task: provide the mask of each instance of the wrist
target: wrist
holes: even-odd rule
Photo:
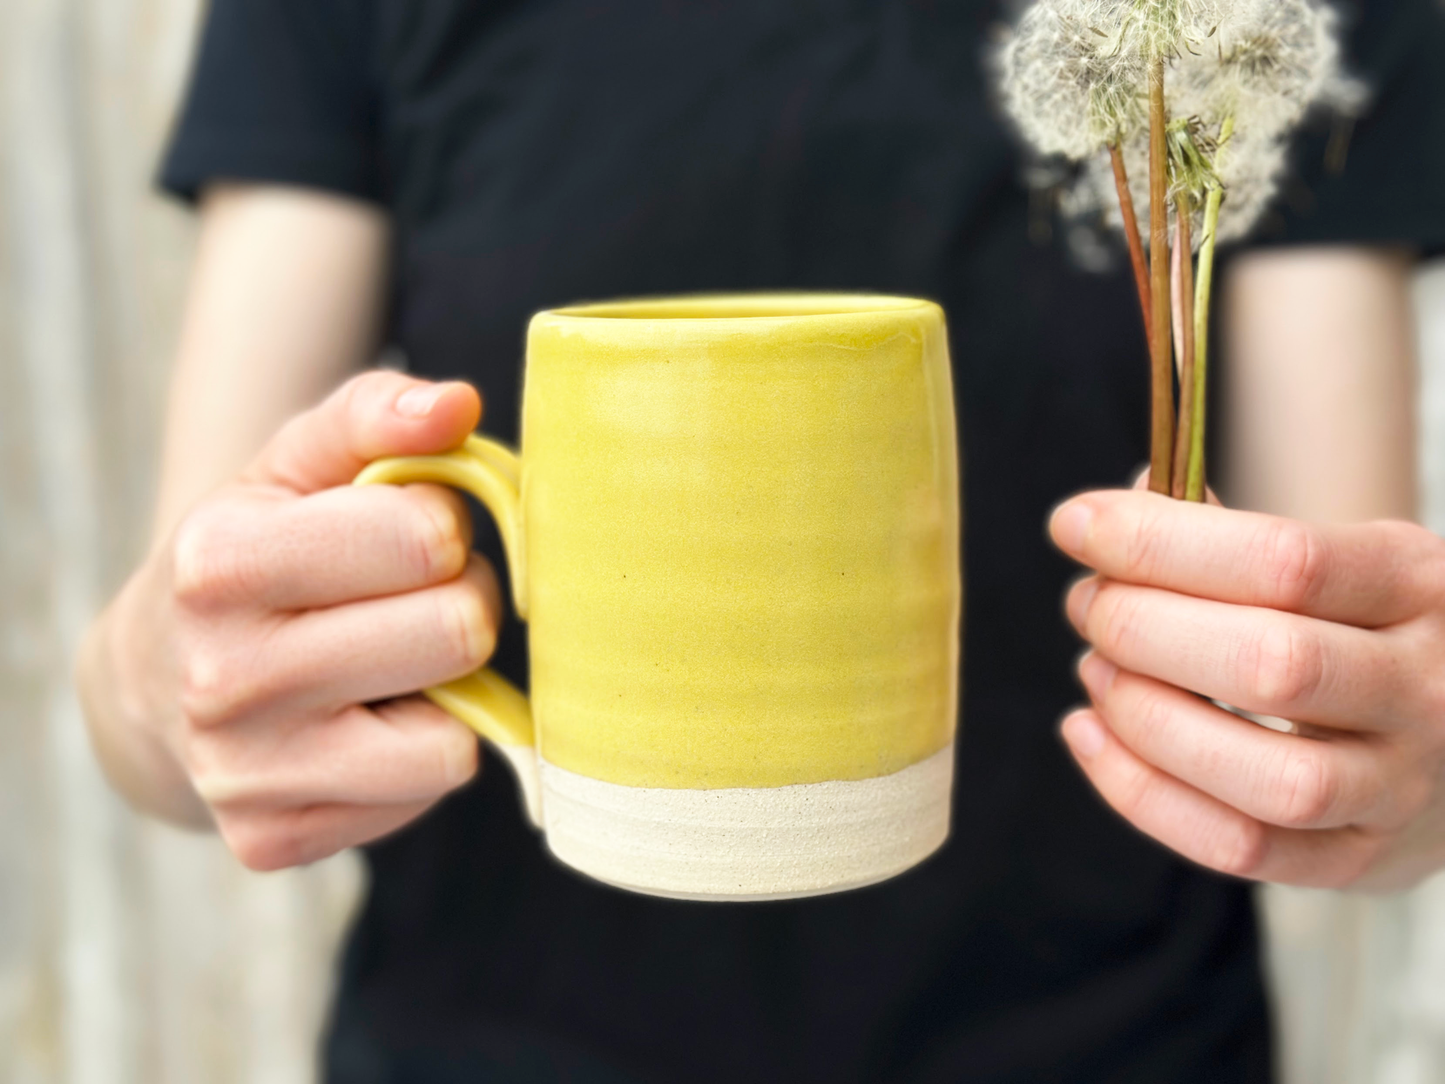
[[[77,656],[75,678],[81,706],[94,751],[108,781],[133,808],[185,828],[210,829],[213,825],[208,808],[196,793],[187,774],[166,740],[164,719],[175,710],[173,705],[158,704],[145,691],[146,682],[140,676],[147,668],[143,656],[155,648],[154,640],[133,616],[136,581],[142,573],[131,580],[109,607],[91,623]]]

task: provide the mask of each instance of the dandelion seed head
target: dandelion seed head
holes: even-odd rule
[[[1146,123],[1146,105],[1142,97],[1147,65],[1138,53],[1120,47],[1128,4],[1103,0],[1041,0],[1026,11],[997,60],[1004,107],[1026,139],[1038,152],[1077,160],[1088,156],[1103,144],[1125,138]]]
[[[1277,195],[1281,179],[1287,171],[1288,142],[1281,138],[1260,139],[1241,130],[1221,154],[1219,170],[1225,193],[1219,223],[1217,241],[1221,243],[1245,237],[1269,208]]]
[[[1180,55],[1170,72],[1170,106],[1175,115],[1198,116],[1217,126],[1225,116],[1235,116],[1237,128],[1259,135],[1279,133],[1298,124],[1307,110],[1329,93],[1342,98],[1347,84],[1341,73],[1334,10],[1311,0],[1243,0],[1220,26],[1212,49]]]
[[[1059,201],[1065,215],[1100,218],[1114,228],[1123,229],[1105,143],[1120,145],[1140,221],[1148,218],[1147,56],[1167,56],[1166,109],[1171,117],[1188,122],[1194,144],[1210,162],[1211,170],[1175,169],[1173,196],[1184,185],[1202,205],[1205,179],[1224,188],[1219,241],[1246,235],[1270,204],[1286,167],[1289,136],[1309,109],[1322,106],[1352,115],[1360,113],[1367,96],[1364,86],[1342,71],[1335,11],[1320,0],[1039,0],[1023,17],[1002,66],[1005,101],[1025,137],[1042,153],[1062,155],[1081,164],[1077,180]],[[1221,142],[1227,123],[1233,134]]]
[[[1124,48],[1148,58],[1171,58],[1182,54],[1199,52],[1222,24],[1232,17],[1242,0],[1115,0],[1115,6],[1123,9],[1122,43]]]

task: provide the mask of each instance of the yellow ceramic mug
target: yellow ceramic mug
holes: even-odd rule
[[[530,624],[531,700],[488,670],[427,693],[506,754],[521,781],[530,813],[558,859],[600,880],[642,892],[701,899],[770,899],[840,890],[885,879],[921,861],[947,838],[958,686],[961,601],[956,433],[943,312],[930,302],[889,296],[786,295],[697,297],[576,306],[537,314],[528,332],[520,456],[480,436],[448,455],[382,460],[364,470],[357,483],[438,481],[471,491],[496,518],[510,563],[516,611]]]

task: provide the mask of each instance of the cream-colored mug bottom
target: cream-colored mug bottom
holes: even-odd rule
[[[880,882],[917,864],[941,846],[948,834],[954,750],[952,744],[929,758],[890,775],[855,781],[833,781],[777,787],[700,790],[631,787],[595,780],[541,761],[542,813],[548,847],[564,863],[599,880],[637,892],[692,900],[733,901],[781,899],[840,891]]]

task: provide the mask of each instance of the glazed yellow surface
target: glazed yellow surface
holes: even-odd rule
[[[856,298],[745,298],[600,306],[540,314],[530,324],[522,429],[522,517],[527,558],[533,705],[544,759],[574,772],[621,784],[670,787],[745,787],[872,777],[897,771],[940,750],[954,733],[960,601],[956,445],[942,312],[932,304]],[[749,315],[800,310],[828,315]]]
[[[920,762],[949,744],[955,728],[961,603],[957,446],[943,313],[932,303],[895,298],[821,295],[769,295],[613,303],[541,313],[530,322],[524,390],[519,507],[509,541],[529,625],[533,720],[542,757],[580,775],[624,785],[675,788],[763,787],[876,777]],[[483,498],[507,520],[507,495]],[[369,481],[422,476],[414,470]]]

